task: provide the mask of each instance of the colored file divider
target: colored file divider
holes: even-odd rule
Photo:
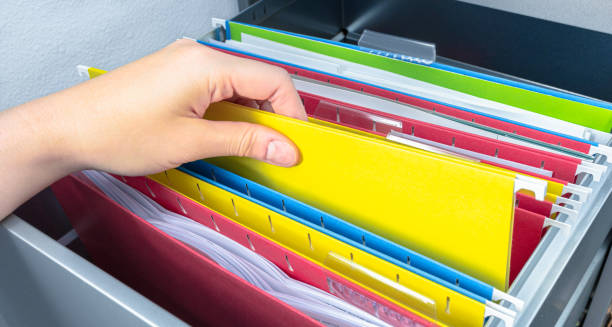
[[[574,160],[574,162],[569,164],[570,166],[566,163],[559,163],[558,160],[551,160],[553,164],[549,164],[551,161],[540,160],[539,162],[540,166],[549,166],[551,165],[559,167],[561,164],[562,173],[560,174],[567,175],[565,180],[561,180],[558,178],[551,178],[548,176],[536,174],[518,169],[510,169],[528,175],[545,179],[549,181],[561,183],[568,186],[568,190],[564,190],[564,192],[550,192],[560,195],[568,193],[579,195],[580,200],[582,201],[586,200],[586,194],[582,193],[581,194],[575,193],[579,187],[572,185],[572,190],[569,190],[568,180],[569,182],[572,178],[572,174],[578,173],[579,169],[575,166],[579,161]],[[402,121],[396,121],[394,125],[393,121],[386,120],[382,122],[378,122],[378,124],[373,127],[378,127],[378,131],[368,131],[380,135],[380,131],[389,131],[394,130],[399,131],[398,126],[402,126]],[[80,73],[87,71],[90,77],[93,78],[106,72],[96,68],[80,66],[78,68]],[[584,167],[584,169],[591,170],[591,173],[596,181],[598,180],[601,175],[605,170],[606,166],[596,165],[592,167]],[[304,103],[307,108],[312,108],[312,106],[318,104],[317,99],[311,99],[317,96],[301,93]],[[356,107],[352,107],[361,110],[370,111],[370,113],[375,114],[387,115],[392,118],[397,116],[361,107]],[[409,132],[406,130],[410,129],[413,134],[416,126],[409,126],[406,123],[403,127],[404,132]],[[563,159],[567,161],[567,156],[559,156],[555,159]],[[337,120],[341,120],[340,117],[344,114],[337,113]],[[493,165],[504,168],[510,168],[505,166],[497,164]],[[584,150],[593,152],[596,147],[591,147],[590,150]],[[549,189],[554,187],[553,183],[549,183]],[[358,116],[357,121],[361,120],[363,124],[363,118]],[[499,149],[495,149],[495,153],[499,156]],[[463,143],[469,144],[473,141],[469,140]],[[454,135],[452,138],[454,144],[456,141]],[[515,154],[512,156],[520,158],[522,157]],[[604,168],[604,170],[598,169],[593,169],[593,167],[599,168]],[[387,126],[386,123],[390,123],[394,126]],[[585,161],[581,166],[588,165]],[[360,127],[352,126],[350,127],[359,129]],[[562,141],[557,141],[558,145],[560,145]],[[477,136],[467,133],[463,133],[468,135]],[[512,133],[516,133],[516,129],[514,129]],[[539,132],[535,130],[531,130],[531,132]],[[490,162],[482,161],[485,163],[491,164]],[[550,139],[551,143],[556,140]],[[316,115],[315,111],[311,116]],[[549,153],[547,155],[553,155],[555,154]],[[612,158],[612,153],[610,153],[610,157]],[[318,117],[324,119],[326,117]],[[419,129],[420,133],[423,129]],[[532,162],[532,165],[537,163]],[[348,119],[351,121],[355,119]],[[532,158],[531,161],[536,160]],[[316,102],[313,104],[313,100]],[[471,121],[474,121],[473,117]],[[414,121],[413,119],[408,121]],[[554,136],[553,134],[548,136]],[[548,152],[544,151],[542,152],[546,153]],[[502,153],[508,152],[506,151]]]
[[[570,217],[575,218],[578,216],[578,210],[568,208],[567,206],[561,206],[549,201],[540,201],[530,196],[524,194],[518,193],[516,199],[518,207],[544,216],[546,217],[550,217],[555,214],[566,214]]]
[[[87,250],[90,259],[101,268],[189,324],[197,326],[229,326],[263,325],[322,326],[318,322],[268,294],[263,292],[222,268],[204,255],[164,233],[110,199],[82,174],[78,173],[64,178],[52,185],[52,189]]]
[[[348,239],[351,245],[412,272],[431,279],[430,275],[441,279],[446,282],[442,284],[468,296],[472,295],[462,292],[467,291],[485,299],[493,301],[505,299],[515,305],[519,311],[522,307],[522,301],[508,295],[476,279],[450,268],[383,238],[301,202],[206,162],[201,160],[182,165],[179,170],[195,176],[202,176],[214,181],[231,189],[233,193],[248,199],[260,200],[268,208],[280,214],[289,213],[298,218],[300,222],[305,221],[310,222],[312,227],[333,237],[339,238],[338,236]]]
[[[337,271],[342,276],[408,309],[415,310],[443,323],[455,326],[482,326],[486,314],[497,316],[511,322],[514,317],[492,309],[483,300],[479,301],[449,289],[437,283],[405,270],[390,263],[309,227],[309,223],[299,223],[297,217],[291,218],[279,214],[262,206],[259,200],[250,201],[234,194],[222,185],[203,176],[195,177],[175,169],[149,176],[154,180],[226,216],[236,222],[319,264],[324,264],[331,251],[350,260],[360,266],[377,273],[388,280],[394,281],[404,287],[432,300],[433,303],[423,301],[419,298],[399,292],[388,283],[377,282],[376,289],[367,284],[370,280],[359,280],[360,274],[346,275]]]
[[[216,49],[233,55],[260,61],[281,67],[291,74],[333,85],[339,86],[403,103],[458,118],[466,122],[472,122],[506,132],[508,137],[520,135],[530,142],[539,143],[543,146],[555,148],[559,151],[568,153],[582,158],[592,160],[594,154],[602,154],[612,158],[612,150],[607,146],[561,134],[560,131],[551,132],[514,122],[506,119],[502,119],[441,103],[413,96],[370,84],[344,78],[339,76],[297,66],[276,59],[259,56],[246,52],[226,47],[217,43],[199,42],[203,44]]]
[[[93,70],[89,73],[96,74],[100,74],[104,72],[100,70],[95,70],[91,69]],[[362,119],[361,122],[359,122],[359,118],[363,118],[358,116],[357,119],[357,123],[361,123],[368,122]],[[307,100],[312,100],[312,98],[308,98],[307,96]],[[307,104],[306,106],[308,110],[310,108]],[[305,104],[309,102],[307,101],[305,101]],[[391,124],[393,124],[393,121],[391,121]],[[346,114],[344,113],[343,113],[344,115]],[[378,125],[381,126],[381,124]],[[382,124],[383,126],[385,125],[383,124]],[[349,119],[350,121],[350,116]],[[515,228],[516,230],[516,225]],[[397,118],[396,116],[395,118]],[[311,111],[312,113],[312,110]],[[401,120],[401,117],[400,118]],[[516,240],[516,237],[515,238]],[[512,270],[512,267],[511,268]]]
[[[479,97],[553,117],[606,132],[612,131],[612,111],[596,106],[519,88],[423,65],[406,62],[357,50],[326,40],[235,22],[226,23],[227,33],[231,39],[240,41],[243,33],[317,53],[321,53],[330,56],[384,70]]]
[[[330,208],[322,207],[326,212],[356,220],[351,221],[361,227],[370,228],[376,233],[454,268],[458,269],[499,289],[504,290],[508,289],[508,279],[513,207],[509,203],[513,202],[513,194],[509,189],[514,190],[514,175],[485,165],[467,163],[462,160],[455,160],[458,170],[466,173],[455,174],[453,169],[445,167],[451,158],[440,156],[432,161],[440,170],[425,164],[415,164],[421,160],[408,160],[405,164],[414,166],[415,172],[421,169],[421,186],[429,189],[426,199],[435,202],[440,200],[437,190],[431,188],[431,180],[439,180],[442,186],[453,180],[452,189],[456,196],[450,196],[452,204],[447,208],[448,203],[436,205],[426,208],[414,205],[394,211],[393,206],[404,203],[403,194],[408,188],[415,194],[422,193],[422,189],[411,183],[402,185],[391,183],[385,185],[385,178],[371,173],[378,170],[371,168],[382,163],[378,160],[373,160],[374,156],[379,156],[378,147],[394,153],[388,160],[404,160],[410,151],[403,153],[398,147],[380,140],[378,144],[369,142],[362,143],[367,149],[357,151],[365,160],[357,165],[351,160],[353,172],[347,175],[350,170],[341,169],[328,175],[330,182],[341,176],[349,181],[363,171],[358,165],[372,169],[366,176],[387,189],[389,199],[381,199],[381,193],[367,195],[358,189],[369,190],[368,183],[357,181],[357,185],[342,185],[338,183],[332,183],[324,188],[329,192],[342,194],[348,204],[361,197],[360,203],[369,203],[370,215],[350,206],[332,208],[338,204],[328,203]],[[299,171],[298,179],[310,180],[310,185],[304,182],[304,194],[287,194],[308,203],[318,203],[332,195],[313,194],[307,191],[319,188],[317,180],[307,177],[299,167],[304,167],[304,157],[302,162],[291,171]],[[312,163],[310,176],[339,168],[334,165],[329,165],[329,158],[317,149],[312,149],[311,153],[320,159],[312,158],[306,161]],[[462,219],[448,219],[456,211],[451,208],[464,208],[467,202],[463,201],[471,192],[476,203],[488,203],[481,207],[471,204],[472,213],[461,211],[470,223],[463,223]],[[289,170],[283,171],[270,166],[267,167],[255,162],[250,163],[270,171],[266,174],[277,182],[291,180],[292,176],[282,176]],[[301,135],[304,140],[299,142],[301,147],[305,144],[315,145],[308,131],[311,127],[292,122],[297,128],[297,135]],[[403,224],[401,215],[407,211],[411,211],[407,218],[421,226],[416,233],[413,229],[398,230],[395,225]],[[333,133],[329,128],[327,134],[338,139],[345,143],[339,146],[348,149],[356,147],[350,135]],[[494,192],[486,192],[469,184],[476,179],[486,175],[495,176],[486,180],[486,186]],[[429,208],[438,219],[421,219],[414,217],[412,213],[424,213],[427,217]],[[236,109],[235,105],[225,103],[211,106],[207,111],[206,117],[210,119],[215,107],[221,106]],[[234,120],[249,110],[232,110],[235,114],[221,118],[221,120]],[[396,163],[390,162],[394,172],[406,173],[405,168]],[[380,213],[373,205],[377,198],[392,205],[382,205]],[[100,76],[104,71],[89,67],[90,77]],[[373,219],[377,214],[393,218],[388,221],[378,222]],[[268,116],[267,120],[278,124],[277,128],[288,124],[279,123],[279,117]],[[277,188],[251,176],[246,177],[277,190]],[[421,157],[429,159],[426,152],[416,151]],[[431,171],[446,171],[449,175],[439,175]],[[331,157],[338,152],[328,149],[326,153]],[[477,239],[489,245],[485,247],[478,244]],[[458,235],[464,236],[465,242],[456,239]],[[486,221],[488,226],[474,227]],[[491,233],[478,233],[477,230],[487,230]],[[480,215],[489,217],[489,219],[477,219]],[[441,232],[445,237],[439,238],[437,232]],[[383,167],[382,171],[389,171],[389,167]],[[476,200],[483,197],[493,200]],[[406,180],[412,180],[409,173]],[[456,243],[463,244],[457,249]],[[461,252],[470,253],[465,257]],[[323,164],[317,168],[316,162]],[[240,171],[248,171],[243,166]],[[443,239],[436,244],[435,239]],[[254,118],[247,115],[244,119]],[[403,234],[412,234],[411,238]],[[318,144],[326,144],[325,140]],[[481,172],[485,175],[477,176]],[[340,159],[346,160],[349,156]]]
[[[481,280],[499,289],[506,290],[513,210],[515,174],[492,167],[440,155],[297,120],[226,103],[211,105],[205,116],[206,119],[243,121],[261,124],[279,130],[300,146],[301,162],[293,168],[281,168],[246,158],[229,157],[210,159],[214,164],[332,214],[341,217],[354,224]]]
[[[301,93],[307,113],[314,117],[356,128],[360,128],[381,135],[385,135],[393,130],[440,143],[500,158],[535,167],[546,169],[553,172],[553,177],[573,183],[575,179],[581,160],[572,157],[556,154],[492,139],[439,126],[378,111],[373,108],[360,107],[310,94]],[[358,115],[366,112],[369,116]]]
[[[542,237],[545,219],[546,217],[521,208],[515,208],[515,228],[513,233],[519,235],[512,244],[512,249],[513,253],[511,261],[510,277],[511,283],[515,279],[533,252],[534,252]]]
[[[455,146],[476,151],[483,154],[494,153],[496,157],[500,157],[500,147],[505,147],[503,152],[515,152],[519,149],[520,153],[514,153],[506,159],[516,160],[522,156],[530,157],[533,167],[546,165],[545,158],[554,158],[551,160],[563,160],[567,159],[551,153],[517,145],[505,144],[496,140],[481,139],[474,135],[452,130],[429,124],[416,121],[366,108],[351,106],[334,100],[308,94],[300,93],[308,114],[311,118],[311,122],[363,135],[370,134],[381,138],[394,131],[402,131],[427,138],[446,145]],[[581,201],[585,201],[591,189],[572,184],[565,180],[520,169],[515,166],[509,166],[486,160],[480,160],[480,162],[520,173],[524,175],[539,178],[547,181],[547,191],[553,195],[560,196],[566,194],[576,195]],[[320,101],[330,101],[331,107],[326,105],[321,111]],[[420,133],[423,129],[427,130],[433,128],[439,130],[432,132]],[[576,166],[571,166],[570,170],[576,172]],[[557,166],[565,164],[557,161]],[[490,145],[483,147],[482,142]]]
[[[193,220],[226,236],[260,254],[275,264],[293,278],[304,282],[335,295],[390,324],[403,326],[413,322],[418,326],[433,326],[438,324],[421,315],[411,311],[377,295],[339,275],[278,244],[262,235],[191,199],[146,177],[138,177],[116,176],[121,180],[138,190],[169,210],[182,215],[186,215]]]

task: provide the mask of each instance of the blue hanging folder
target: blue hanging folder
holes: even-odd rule
[[[204,161],[200,160],[182,165],[178,169],[190,175],[226,190],[236,195],[258,204],[362,250],[414,273],[431,280],[482,303],[498,300],[507,300],[521,310],[523,302],[479,280],[451,268],[343,220],[254,182]]]

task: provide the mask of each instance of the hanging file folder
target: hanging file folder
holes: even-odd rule
[[[412,137],[419,140],[421,136],[430,144],[477,160],[481,162],[546,180],[548,184],[548,192],[556,195],[571,194],[576,194],[583,202],[590,193],[590,189],[576,185],[552,176],[552,172],[540,167],[549,167],[568,179],[573,179],[581,173],[591,174],[595,179],[599,179],[606,169],[604,165],[592,165],[588,163],[578,161],[570,157],[562,156],[540,150],[479,137],[475,135],[458,131],[389,114],[370,109],[347,105],[333,100],[307,94],[301,93],[302,100],[309,116],[315,117],[331,123],[332,128],[338,124],[349,128],[343,129],[354,132],[361,131],[389,138],[396,135],[402,138]],[[477,155],[461,152],[461,148],[467,151],[476,151]],[[393,134],[400,131],[411,134]],[[317,123],[322,124],[317,120],[311,120]],[[532,166],[524,164],[529,162]]]
[[[320,324],[300,312],[258,289],[220,267],[205,256],[165,234],[109,199],[84,176],[77,174],[67,177],[53,184],[52,188],[64,210],[86,247],[93,261],[100,267],[188,323],[194,325],[264,325],[321,326]]]
[[[417,249],[422,253],[449,265],[452,267],[459,268],[463,271],[473,276],[481,279],[500,289],[505,290],[507,287],[507,273],[509,268],[510,234],[511,236],[512,205],[504,206],[499,202],[505,202],[513,197],[512,191],[500,197],[489,194],[490,196],[495,198],[495,201],[501,205],[497,210],[492,210],[492,208],[488,208],[492,216],[500,216],[505,217],[498,221],[492,220],[492,224],[497,224],[505,227],[497,228],[486,228],[489,230],[493,230],[493,233],[502,233],[504,234],[494,236],[492,235],[472,235],[475,237],[468,237],[467,248],[474,248],[474,251],[467,251],[468,253],[489,252],[489,250],[497,251],[498,255],[494,255],[493,261],[499,261],[495,264],[492,264],[486,267],[478,267],[483,265],[481,260],[475,255],[467,260],[454,251],[450,245],[446,247],[442,244],[424,245],[418,246],[419,241],[412,241],[415,245],[410,247]],[[506,174],[506,187],[509,187],[513,190],[517,190],[521,188],[517,185],[534,185],[530,182],[523,184],[524,180],[517,180],[516,187],[513,184],[517,176],[510,173],[505,173],[498,170],[477,165],[477,169],[481,169],[488,172],[484,173],[496,175],[501,174]],[[491,240],[484,243],[495,244],[499,244],[495,247],[489,247],[485,249],[481,246],[474,244],[472,240],[479,238],[484,238]],[[415,235],[415,238],[420,238],[423,245],[433,241],[424,236],[424,235],[431,232],[426,227],[423,235]],[[464,189],[460,192],[460,188],[469,187],[469,183],[460,186],[456,185],[457,189],[452,191],[461,193],[460,198],[455,198],[454,201],[456,201],[465,198]],[[389,225],[382,228],[396,233],[395,227]],[[400,244],[407,241],[403,238],[390,239]],[[467,228],[467,235],[474,234],[475,230],[474,228]],[[458,230],[449,226],[448,226],[438,226],[445,230]],[[314,171],[321,171],[325,172],[328,168],[320,167],[322,168],[315,168]],[[430,198],[432,200],[436,199],[437,195],[435,193],[431,193]],[[397,193],[402,187],[398,185],[394,185],[396,189],[395,193]],[[352,144],[352,142],[345,136],[340,137]],[[474,208],[476,212],[482,212],[482,208]],[[457,206],[464,207],[464,203],[456,203]],[[334,185],[332,188],[345,187],[341,185]],[[208,114],[213,111],[214,104],[208,111]],[[504,177],[498,176],[498,182],[502,181]],[[465,226],[455,226],[459,229],[465,229]],[[453,234],[446,242],[452,242]],[[396,216],[401,213],[394,212],[390,214]],[[458,220],[452,220],[449,222],[456,224]],[[319,162],[325,162],[325,158],[321,158]],[[376,180],[381,181],[381,179],[371,175]],[[99,74],[100,70],[92,72],[95,74]],[[432,178],[440,178],[440,176],[433,175]],[[392,197],[396,197],[400,194],[394,194],[392,193]],[[309,200],[316,201],[316,195],[315,197]],[[376,147],[376,145],[370,144],[370,147]],[[469,188],[473,191],[479,192],[473,188]],[[279,117],[271,120],[283,119]],[[374,228],[373,232],[380,232]],[[317,153],[318,150],[313,150],[313,153]],[[230,119],[235,119],[235,117],[227,117]],[[506,214],[500,214],[500,212],[504,212],[505,210]],[[456,175],[451,178],[456,180]],[[372,151],[372,155],[376,155],[376,153]],[[359,196],[363,196],[363,194],[355,194]],[[410,246],[407,242],[403,244]],[[420,250],[430,248],[426,251]],[[352,199],[347,199],[347,201],[352,201]],[[350,217],[352,215],[342,215]],[[243,112],[249,112],[247,109]],[[432,206],[439,209],[438,206]],[[451,259],[452,257],[456,257],[456,259]],[[301,130],[305,130],[303,126]],[[308,141],[312,144],[312,140]],[[418,208],[418,210],[422,210],[422,208]],[[472,220],[472,222],[476,223],[476,221]],[[463,268],[467,266],[467,270]],[[484,192],[480,194],[482,196]],[[366,185],[365,183],[361,185]],[[379,214],[378,212],[374,214]],[[473,214],[472,219],[474,219]]]
[[[445,287],[438,283],[410,272],[352,246],[347,241],[334,238],[320,232],[308,222],[299,223],[297,217],[289,218],[273,210],[268,209],[258,200],[249,201],[232,193],[224,186],[203,176],[195,177],[181,171],[175,169],[151,176],[154,180],[222,213],[239,223],[269,238],[285,247],[329,268],[342,268],[333,271],[408,309],[415,310],[441,322],[455,326],[481,326],[484,322],[485,317],[493,316],[504,320],[508,325],[512,325],[514,312],[491,303],[478,296],[469,297]],[[397,292],[397,284],[433,300],[430,304],[412,296],[406,297],[405,292]],[[329,256],[332,251],[335,258],[341,256],[360,268],[356,270],[344,266],[341,260],[329,260]],[[330,267],[327,263],[335,264]]]
[[[115,178],[105,173],[89,170],[83,172],[95,185],[114,201],[163,232],[203,253],[224,268],[265,292],[275,297],[326,325],[344,325],[348,327],[390,327],[387,323],[320,289],[314,288],[287,275],[278,267],[253,250],[254,246],[250,239],[249,233],[246,234],[250,247],[246,247],[214,230],[204,226],[180,214],[169,211],[153,200]],[[180,204],[184,215],[188,214],[186,208]]]
[[[584,103],[494,82],[445,70],[443,66],[430,67],[423,65],[410,63],[357,50],[336,42],[240,23],[227,21],[226,26],[228,39],[240,41],[244,34],[274,41],[287,45],[338,58],[346,61],[358,63],[384,70],[483,98],[554,117],[602,131],[607,132],[612,129],[612,111],[606,108]]]
[[[222,167],[307,203],[312,204],[331,214],[344,217],[350,222],[412,249],[502,289],[507,288],[507,273],[516,175],[488,167],[391,144],[385,141],[361,137],[348,133],[230,104],[220,104],[209,107],[205,118],[215,120],[233,120],[259,123],[277,129],[299,144],[302,157],[300,164],[293,168],[280,168],[243,158],[222,158],[210,160]],[[423,200],[413,200],[417,193]],[[359,202],[359,206],[346,205]],[[443,190],[435,185],[445,185]],[[472,183],[478,179],[478,186]],[[483,267],[485,257],[487,264]]]
[[[506,202],[508,199],[513,197],[513,193],[507,193],[503,196],[499,197],[489,194],[492,197],[496,198],[493,203],[497,202],[499,206],[495,209],[491,207],[484,211],[495,217],[503,217],[500,221],[492,220],[491,224],[495,224],[503,227],[496,229],[488,227],[485,229],[494,231],[493,234],[500,233],[500,235],[471,235],[475,237],[468,237],[469,240],[466,247],[476,249],[473,251],[468,251],[468,253],[476,253],[481,252],[490,253],[489,249],[497,253],[494,257],[493,261],[497,261],[497,263],[483,267],[482,261],[477,254],[467,259],[452,249],[452,246],[446,246],[443,244],[428,244],[433,241],[424,236],[428,233],[432,233],[432,231],[425,231],[423,235],[414,235],[415,239],[406,241],[405,238],[397,236],[393,237],[389,237],[392,241],[412,247],[420,252],[452,267],[459,268],[463,271],[492,285],[497,288],[504,290],[508,287],[507,273],[509,268],[510,234],[512,215],[512,207],[505,206],[500,202]],[[516,175],[481,165],[477,165],[472,168],[467,168],[473,173],[475,169],[481,169],[488,172],[484,174],[502,175],[506,175],[505,187],[511,187],[514,191],[518,190],[522,187],[528,187],[536,181],[523,178],[518,179]],[[478,238],[491,240],[484,243],[497,244],[497,246],[488,247],[486,249],[471,242]],[[97,69],[83,68],[94,77],[104,72]],[[379,231],[373,228],[374,232],[381,232],[386,229],[392,233],[397,229],[390,225],[386,225]],[[457,228],[462,229],[466,229],[467,235],[474,234],[476,229],[458,225]],[[442,228],[441,230],[458,230],[448,226],[441,226],[437,225],[435,229]],[[403,191],[401,185],[393,185],[391,189],[395,188],[395,193]],[[470,183],[462,185],[457,185],[455,192],[464,193],[458,190],[465,187]],[[352,145],[352,141],[345,136],[339,137]],[[437,198],[433,189],[429,199],[434,200]],[[314,167],[314,171],[324,171],[328,168],[322,167],[318,168]],[[477,212],[484,214],[482,208],[472,208]],[[473,215],[467,215],[472,217],[472,223],[479,224]],[[458,220],[450,220],[449,223],[457,225]],[[383,179],[373,176],[369,176],[380,182]],[[462,193],[461,198],[454,199],[454,201],[459,201],[466,196]],[[502,182],[504,177],[498,176],[497,181]],[[454,241],[449,237],[446,241],[449,244]],[[432,178],[440,178],[440,176],[430,174]],[[476,189],[467,187],[476,193],[480,193]],[[464,203],[455,203],[459,207],[463,207]],[[207,112],[208,116],[213,111],[211,107]],[[390,212],[391,215],[398,215],[398,212]],[[373,149],[377,146],[371,143],[370,146]],[[321,158],[320,162],[324,163],[326,158]],[[433,206],[435,209],[440,210],[440,206]],[[451,214],[442,214],[441,211],[438,215],[442,216]],[[333,186],[343,188],[343,185],[335,185]],[[420,211],[424,208],[413,208]],[[310,200],[316,201],[316,196]],[[319,150],[312,150],[315,154]],[[399,194],[392,194],[396,198]],[[481,197],[485,192],[480,192]],[[237,117],[229,117],[230,120]],[[299,127],[303,130],[307,130],[303,127]],[[371,155],[377,155],[373,151]],[[430,185],[430,183],[426,183],[423,185]],[[513,181],[516,179],[516,186]],[[364,196],[358,193],[357,196]],[[411,160],[409,164],[414,164]],[[452,169],[450,169],[449,174],[451,174]],[[454,175],[451,179],[456,179]],[[429,230],[425,226],[424,230]],[[421,241],[416,241],[416,239],[421,239]],[[341,172],[346,173],[343,169]],[[437,221],[434,225],[439,224]],[[434,160],[434,162],[441,163]],[[344,215],[349,217],[351,215]],[[385,235],[383,231],[382,235]]]
[[[373,109],[354,106],[331,99],[309,94],[300,93],[308,114],[317,118],[356,128],[360,128],[379,135],[385,135],[393,130],[439,143],[515,162],[533,167],[551,171],[553,177],[570,182],[574,182],[576,176],[583,172],[591,174],[598,180],[605,170],[605,166],[595,165],[595,169],[590,165],[572,157],[566,156],[486,138],[476,135],[446,128],[423,122],[377,111]]]
[[[340,276],[326,269],[283,247],[263,236],[234,222],[222,215],[150,179],[143,177],[118,177],[129,185],[140,191],[173,212],[180,214],[187,214],[196,221],[240,243],[247,248],[261,254],[281,268],[292,277],[329,292],[393,325],[403,326],[412,323],[425,326],[432,326],[436,324],[391,302]],[[271,231],[275,225],[270,225]]]
[[[271,209],[281,213],[285,212],[290,213],[303,220],[312,223],[316,229],[333,237],[341,236],[353,241],[352,245],[401,267],[426,277],[431,275],[446,281],[446,287],[460,291],[462,289],[491,301],[506,300],[515,305],[518,310],[522,309],[522,302],[478,280],[459,272],[385,239],[317,209],[270,189],[203,161],[198,161],[183,165],[179,169],[189,174],[195,174],[211,179],[231,189],[234,194],[261,201]]]
[[[203,44],[234,55],[262,61],[284,68],[291,74],[299,75],[315,80],[375,95],[402,103],[413,105],[424,109],[438,111],[444,114],[498,129],[507,133],[506,138],[515,135],[520,135],[529,139],[536,140],[557,148],[564,147],[572,150],[576,154],[583,153],[587,159],[592,155],[598,153],[612,156],[612,151],[609,147],[579,138],[564,136],[557,131],[553,132],[531,127],[524,124],[518,124],[509,120],[496,118],[492,116],[482,115],[472,111],[457,108],[438,102],[432,102],[422,98],[415,97],[399,92],[344,78],[331,74],[325,74],[316,70],[308,70],[303,67],[292,65],[275,59],[262,57],[246,52],[228,48],[222,43],[217,42],[213,44],[199,41]]]

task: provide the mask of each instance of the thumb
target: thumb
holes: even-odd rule
[[[299,163],[299,151],[293,142],[280,133],[265,126],[243,122],[215,121],[200,119],[190,119],[193,126],[191,139],[196,142],[193,160],[211,157],[224,156],[236,156],[249,157],[280,166],[289,167]],[[193,139],[193,135],[198,136]]]

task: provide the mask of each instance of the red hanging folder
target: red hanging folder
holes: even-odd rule
[[[327,269],[322,267],[252,231],[214,211],[150,179],[143,177],[130,177],[114,176],[154,200],[167,209],[178,214],[186,216],[203,225],[215,230],[248,248],[253,249],[258,253],[275,264],[291,277],[337,296],[388,323],[395,326],[438,326],[412,312],[407,311],[394,303],[379,296]]]
[[[542,237],[545,220],[545,216],[537,214],[521,208],[515,208],[513,235],[513,241],[511,249],[512,252],[510,266],[510,283],[512,283],[536,248]]]
[[[582,163],[580,159],[514,144],[440,126],[379,111],[369,108],[361,107],[316,95],[300,92],[305,108],[309,116],[326,121],[382,136],[386,136],[390,130],[394,130],[439,143],[519,163],[538,168],[542,168],[553,172],[552,178],[566,182],[573,183],[578,170],[578,166]],[[500,166],[494,163],[486,162],[496,166]]]
[[[591,146],[590,144],[557,135],[506,121],[500,120],[486,116],[429,101],[416,97],[403,94],[379,87],[318,72],[292,66],[224,49],[216,48],[216,50],[237,56],[254,60],[260,61],[283,68],[290,74],[302,76],[311,79],[382,97],[388,99],[415,106],[424,109],[434,111],[461,119],[513,133],[551,144],[565,147],[577,151],[588,154]]]
[[[322,326],[318,322],[259,289],[221,267],[199,252],[167,235],[111,200],[81,174],[75,174],[56,182],[52,187],[66,214],[85,245],[94,263],[109,273],[191,325],[208,326]]]

